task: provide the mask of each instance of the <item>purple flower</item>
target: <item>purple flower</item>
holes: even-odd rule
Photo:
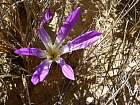
[[[71,13],[62,26],[57,34],[57,35],[56,39],[54,43],[52,42],[51,41],[50,37],[43,26],[44,23],[48,23],[52,18],[53,17],[51,12],[49,9],[45,11],[45,13],[41,23],[40,26],[39,31],[38,29],[39,34],[38,34],[40,39],[44,45],[46,49],[47,50],[43,50],[36,48],[21,48],[15,51],[16,54],[25,55],[30,55],[35,56],[41,58],[46,58],[36,67],[36,71],[33,74],[31,80],[34,85],[38,84],[39,82],[43,81],[48,74],[52,63],[54,61],[58,63],[62,69],[62,71],[65,77],[71,80],[75,80],[74,73],[74,72],[70,65],[66,64],[63,58],[59,57],[63,54],[64,54],[77,50],[86,48],[91,45],[95,43],[100,37],[101,33],[94,31],[89,31],[79,36],[73,40],[69,42],[65,45],[63,46],[62,44],[65,38],[67,37],[71,30],[77,22],[79,19],[81,14],[80,7],[78,7]]]

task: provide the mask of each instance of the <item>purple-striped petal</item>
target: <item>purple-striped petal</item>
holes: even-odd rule
[[[81,14],[80,7],[79,7],[75,9],[69,16],[66,20],[63,25],[60,29],[57,35],[56,40],[57,43],[60,43],[67,37],[71,30],[77,22],[79,19]]]
[[[45,51],[41,50],[37,48],[21,48],[17,50],[15,50],[16,55],[17,54],[22,55],[28,55],[35,56],[40,58],[44,58],[45,56]]]
[[[34,85],[38,84],[38,83],[43,81],[48,74],[49,72],[50,67],[52,63],[47,61],[48,60],[45,60],[41,62],[41,64],[36,67],[36,70],[33,74],[31,80]]]
[[[83,49],[95,43],[100,37],[101,33],[94,31],[89,31],[76,38],[71,41],[66,45],[65,45],[63,50],[63,54],[74,51],[79,49]]]
[[[51,8],[47,9],[46,9],[44,13],[43,18],[42,18],[40,26],[41,26],[45,23],[49,23],[53,17],[53,15],[50,9]]]
[[[66,78],[73,80],[75,80],[74,74],[73,70],[70,65],[66,64],[64,60],[61,58],[60,59],[58,62],[59,65],[61,66],[63,74],[64,74]]]
[[[50,37],[43,26],[41,26],[38,31],[39,33],[39,37],[42,42],[46,48],[48,47],[48,43],[51,41]]]

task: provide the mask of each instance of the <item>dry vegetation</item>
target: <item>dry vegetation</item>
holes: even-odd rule
[[[139,40],[140,28],[140,0],[0,0],[0,105],[139,105],[140,103],[140,44]],[[36,86],[32,85],[30,80],[35,67],[40,63],[40,59],[33,57],[29,57],[21,56],[14,54],[14,50],[23,47],[38,47],[44,48],[42,44],[38,38],[37,33],[38,26],[44,9],[50,7],[55,15],[54,19],[50,25],[46,24],[46,29],[52,38],[54,38],[56,32],[62,24],[63,21],[69,12],[80,5],[82,12],[82,16],[80,20],[71,33],[69,38],[67,40],[71,39],[83,32],[94,29],[103,33],[101,38],[96,45],[89,48],[85,50],[76,51],[71,54],[64,55],[66,62],[70,64],[75,70],[76,81],[71,81],[63,77],[61,70],[54,62],[49,75],[45,80],[45,81]]]

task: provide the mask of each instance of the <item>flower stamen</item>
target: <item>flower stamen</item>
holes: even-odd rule
[[[61,54],[61,53],[60,49],[54,44],[51,44],[47,50],[47,59],[54,61],[59,59]]]

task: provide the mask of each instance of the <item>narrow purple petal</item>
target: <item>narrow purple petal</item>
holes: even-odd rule
[[[22,55],[28,55],[35,56],[40,58],[44,58],[45,56],[45,52],[44,51],[37,48],[21,48],[17,50],[15,50],[16,55],[17,54]]]
[[[42,42],[47,49],[48,46],[49,41],[50,43],[50,37],[43,26],[41,26],[38,31],[39,33],[39,37]]]
[[[65,77],[69,78],[67,79],[75,80],[74,74],[73,70],[70,65],[66,64],[65,62],[61,57],[60,60],[58,62],[59,65],[61,66],[63,74],[65,75]]]
[[[101,33],[94,31],[89,31],[76,38],[71,41],[66,45],[65,44],[63,51],[64,49],[63,54],[74,51],[79,49],[83,49],[95,43],[100,37]]]
[[[53,15],[50,9],[51,8],[47,9],[46,9],[44,13],[43,18],[42,18],[40,26],[41,26],[45,23],[49,23],[53,17]]]
[[[46,60],[45,60],[41,62],[41,64],[36,67],[36,70],[33,74],[31,80],[34,85],[38,84],[38,83],[43,81],[47,75],[48,75],[51,64],[51,62],[49,62]]]
[[[57,43],[60,43],[67,37],[71,30],[77,22],[79,19],[81,14],[80,7],[79,7],[75,9],[69,16],[66,20],[63,25],[60,29],[57,35],[56,40]]]

